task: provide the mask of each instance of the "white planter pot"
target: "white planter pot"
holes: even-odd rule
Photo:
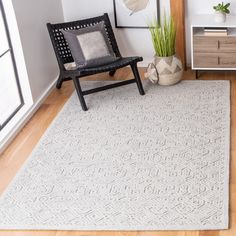
[[[183,72],[183,68],[182,63],[180,59],[177,55],[172,55],[174,56],[166,57],[161,57],[155,56],[154,58],[154,62],[149,65],[147,72],[144,76],[148,78],[154,83],[158,83],[160,85],[173,85],[179,82],[182,78]]]
[[[216,23],[224,23],[226,20],[226,13],[219,12],[215,12],[214,19]]]

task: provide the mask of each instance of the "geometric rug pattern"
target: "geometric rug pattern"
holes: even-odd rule
[[[76,93],[73,94],[44,135],[26,162],[3,194],[0,199],[0,229],[75,230],[191,230],[228,229],[228,224],[230,117],[230,85],[228,81],[183,81],[177,85],[168,87],[155,86],[145,83],[146,96],[139,95],[136,85],[130,85],[90,95],[86,99],[89,109],[86,113],[82,111]],[[89,87],[99,86],[100,82],[84,82],[82,86]]]

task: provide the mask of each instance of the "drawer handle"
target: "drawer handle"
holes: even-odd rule
[[[220,57],[218,57],[218,65],[220,65]]]
[[[220,49],[220,41],[218,39],[218,49]]]

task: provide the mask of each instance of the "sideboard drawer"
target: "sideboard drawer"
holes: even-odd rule
[[[225,37],[199,36],[194,36],[193,39],[193,51],[196,52],[236,52],[236,37]]]
[[[236,68],[236,53],[194,53],[193,63],[194,67],[199,68]]]
[[[225,68],[236,68],[236,53],[228,53],[230,54],[225,54],[221,56],[220,55],[219,62],[220,67]]]
[[[222,52],[236,52],[236,37],[223,37],[225,38],[220,38],[219,41],[219,50]]]
[[[219,67],[219,65],[218,56],[216,54],[208,53],[194,53],[193,63],[194,67],[207,68],[214,68]]]
[[[213,37],[199,36],[194,36],[193,39],[193,51],[196,52],[213,52],[218,51],[218,38]]]

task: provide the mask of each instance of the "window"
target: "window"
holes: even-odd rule
[[[19,81],[14,54],[7,23],[5,14],[2,2],[2,0],[0,0],[0,59],[0,132],[4,128],[20,109],[24,104],[23,98]]]

